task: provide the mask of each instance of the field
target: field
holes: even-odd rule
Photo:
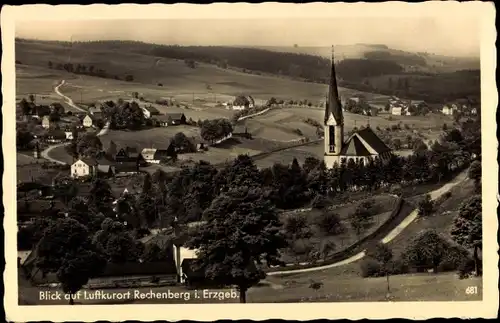
[[[441,234],[450,239],[449,230],[450,230],[454,219],[462,202],[474,193],[474,185],[472,180],[468,179],[467,180],[459,184],[451,190],[451,197],[442,203],[434,214],[425,218],[419,218],[405,229],[405,234],[400,235],[390,242],[390,246],[396,255],[402,252],[412,238],[416,236],[420,232],[427,229],[434,229]]]
[[[83,102],[130,97],[135,90],[147,99],[174,98],[178,101],[193,103],[198,98],[208,102],[223,101],[240,94],[249,94],[260,100],[266,101],[271,97],[299,100],[307,99],[313,102],[323,102],[328,85],[301,82],[272,76],[253,75],[232,70],[223,69],[207,64],[200,64],[194,69],[188,68],[183,61],[152,56],[108,50],[72,50],[62,45],[37,42],[16,44],[16,59],[21,61],[22,65],[18,65],[18,69],[26,70],[36,66],[39,74],[35,82],[30,75],[20,75],[18,83],[18,93],[29,93],[39,91],[51,92],[50,84],[55,84],[63,78],[75,87],[71,96],[78,103],[81,97]],[[79,75],[48,69],[48,61],[55,63],[67,63],[70,56],[73,65],[80,64],[93,65],[110,73],[119,75],[134,74],[134,82],[129,82]],[[341,96],[350,96],[361,91],[340,88]],[[368,93],[363,93],[369,98],[375,95]],[[43,80],[51,82],[42,84]],[[206,89],[209,85],[211,90]],[[158,86],[162,82],[162,87]]]
[[[369,198],[374,204],[376,211],[372,219],[371,226],[361,232],[360,236],[357,236],[349,221],[349,217],[353,214],[357,206],[365,200],[356,200],[356,202],[346,204],[346,205],[335,206],[330,212],[336,213],[344,230],[338,234],[326,236],[314,229],[315,233],[311,239],[311,243],[319,243],[322,241],[330,241],[334,243],[335,247],[335,251],[339,251],[353,244],[360,238],[370,234],[380,227],[389,217],[396,204],[396,198],[390,195],[379,195]],[[304,212],[286,212],[281,215],[282,221],[286,223],[286,219],[291,216],[295,216],[299,215],[304,216],[308,219],[308,223],[313,224],[314,220],[323,213],[319,210],[312,209]],[[283,254],[282,260],[288,263],[306,261],[306,259],[299,260],[291,255]]]

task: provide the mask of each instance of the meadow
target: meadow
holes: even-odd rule
[[[195,69],[190,68],[181,60],[162,58],[154,56],[108,50],[72,50],[68,47],[63,45],[38,42],[18,43],[16,45],[16,59],[21,61],[23,69],[27,67],[36,66],[46,72],[44,77],[37,78],[53,81],[65,79],[72,85],[82,87],[73,91],[80,92],[74,99],[76,103],[81,95],[82,102],[111,99],[121,95],[125,97],[136,91],[148,99],[154,100],[166,97],[172,97],[181,102],[193,102],[193,97],[197,97],[206,101],[223,101],[241,94],[247,94],[266,102],[271,97],[298,100],[306,99],[313,102],[323,102],[328,85],[324,84],[307,83],[279,77],[249,74],[232,70],[219,68],[213,65],[200,63]],[[132,74],[135,82],[128,82],[111,79],[101,79],[89,76],[72,74],[47,68],[49,60],[55,64],[70,62],[75,65],[80,64],[93,65],[114,75]],[[381,96],[340,87],[340,94],[347,97],[360,92],[368,97]],[[41,85],[31,84],[45,91],[50,91],[47,84]],[[30,82],[25,80],[18,83],[18,88],[28,86]],[[37,92],[37,88],[29,88],[23,91]]]

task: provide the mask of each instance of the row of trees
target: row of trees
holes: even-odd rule
[[[228,119],[220,118],[222,119],[214,119],[206,120],[202,121],[199,125],[201,129],[200,135],[204,140],[209,141],[212,145],[217,141],[222,140],[232,134],[233,130],[233,127],[231,123]]]
[[[117,102],[111,101],[106,101],[103,106],[102,112],[109,124],[110,129],[121,129],[137,130],[144,126],[146,120],[143,112],[138,103],[134,101],[130,102],[119,99]]]
[[[48,67],[51,69],[64,70],[70,73],[86,75],[103,78],[110,78],[119,80],[122,78],[117,75],[113,75],[109,74],[105,69],[97,68],[93,65],[78,64],[68,63],[55,63],[51,61],[48,61]],[[128,82],[134,82],[134,76],[130,74],[126,74],[122,79]]]

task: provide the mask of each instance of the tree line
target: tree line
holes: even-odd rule
[[[51,61],[48,61],[47,65],[49,69],[65,70],[66,72],[71,73],[83,75],[120,80],[124,80],[128,82],[133,82],[135,77],[131,74],[126,74],[125,76],[121,77],[117,75],[113,75],[108,72],[104,69],[95,67],[94,65],[87,65],[79,63],[78,64],[68,63],[55,63]]]

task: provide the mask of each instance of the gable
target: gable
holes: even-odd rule
[[[331,112],[327,120],[326,125],[331,126],[336,126],[337,124],[337,122],[332,113]]]
[[[124,150],[126,149],[121,148],[123,149],[120,149],[118,153],[115,155],[118,157],[128,157],[128,155],[126,151]]]

